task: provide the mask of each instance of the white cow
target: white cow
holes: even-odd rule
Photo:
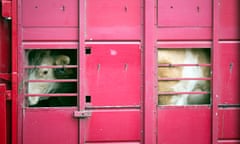
[[[66,55],[56,55],[52,54],[50,50],[32,50],[27,52],[28,62],[29,65],[42,66],[64,65],[68,65],[70,62],[70,57]],[[29,81],[27,91],[28,89],[28,94],[42,94],[53,93],[59,88],[60,84],[55,82],[30,82]],[[28,74],[28,79],[31,80],[52,80],[56,79],[53,68],[49,68],[45,67],[47,68],[37,68],[29,69]],[[29,96],[31,97],[28,97],[28,102],[30,106],[36,105],[40,101],[46,99],[48,99],[48,97],[33,96]]]
[[[210,64],[210,53],[208,49],[158,49],[158,64]],[[161,94],[161,92],[210,92],[210,81],[205,80],[159,80],[158,83],[158,90]],[[167,67],[158,67],[158,77],[160,78],[203,78],[210,77],[210,67],[202,66],[171,66]],[[209,104],[210,99],[208,94],[177,94],[169,95],[171,94],[165,95],[159,95],[158,100],[159,105],[178,105],[199,104]]]

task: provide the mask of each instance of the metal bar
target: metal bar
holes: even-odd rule
[[[158,81],[170,81],[183,80],[210,80],[213,78],[197,78],[191,77],[193,78],[158,78]]]
[[[188,94],[211,94],[208,92],[203,91],[205,92],[196,91],[193,91],[191,92],[159,92],[158,95],[175,95]]]
[[[86,65],[85,67],[86,62],[85,49],[85,35],[86,17],[86,13],[84,12],[88,11],[86,9],[87,1],[83,0],[79,0],[78,7],[78,22],[79,26],[78,37],[78,44],[79,42],[78,49],[78,66],[79,64],[78,75],[78,111],[82,111],[85,110],[85,90],[86,84],[85,86],[86,80],[86,75],[85,70],[86,72]],[[84,144],[85,142],[86,124],[86,120],[79,120],[79,133],[78,140],[79,144]]]
[[[188,48],[210,48],[212,44],[212,42],[210,41],[158,41],[157,44],[157,46],[159,49],[164,48],[185,48],[183,49]]]
[[[156,144],[157,142],[157,60],[156,62],[157,58],[156,59],[157,53],[157,49],[155,45],[156,41],[156,24],[155,19],[156,5],[156,1],[152,0],[145,0],[144,3],[144,29],[143,33],[144,37],[143,36],[144,48],[144,99],[143,97],[144,103],[144,132],[142,136],[144,137],[143,142],[141,143],[150,144]]]
[[[139,109],[142,107],[139,105],[128,105],[126,106],[86,106],[86,109],[92,109],[90,110],[98,109],[96,110],[103,109]]]
[[[78,42],[62,42],[56,41],[58,42],[23,42],[22,45],[23,43],[23,48],[26,49],[47,49],[51,48],[52,49],[77,49],[78,46]]]
[[[221,139],[223,140],[218,140],[218,143],[224,143],[228,144],[231,143],[235,144],[240,143],[240,140],[235,140],[227,139],[225,140]]]
[[[12,0],[12,12],[11,10],[12,16],[12,24],[11,31],[12,29],[11,40],[12,44],[11,46],[12,72],[12,84],[11,82],[12,87],[12,91],[11,96],[12,96],[11,103],[12,110],[11,115],[12,122],[11,127],[12,131],[11,132],[11,138],[12,144],[17,144],[18,139],[18,107],[17,103],[18,95],[18,51],[19,43],[18,38],[19,40],[18,30],[19,32],[18,25],[18,8],[17,10],[18,5],[18,1],[16,0]]]
[[[56,79],[54,80],[28,80],[25,82],[33,82],[31,83],[35,82],[33,83],[38,82],[78,82],[78,80],[76,79]]]
[[[210,67],[213,65],[209,64],[158,64],[158,67],[171,67],[184,66],[195,66],[200,67],[198,66],[203,67]]]
[[[211,105],[206,104],[198,105],[200,104],[196,105],[185,105],[181,106],[171,105],[158,105],[158,108],[162,110],[163,109],[177,109],[175,108],[180,109],[182,109],[180,108],[185,109],[199,109],[197,108],[206,109],[211,109]]]
[[[26,97],[30,96],[33,97],[37,96],[46,97],[56,97],[71,96],[77,96],[77,93],[50,93],[48,94],[25,94]]]
[[[6,89],[6,85],[1,83],[0,84],[0,115],[1,113],[0,122],[0,143],[3,144],[7,144],[7,126],[6,128],[7,124],[7,115],[6,111],[7,113],[6,106],[6,94],[5,96]]]
[[[216,144],[218,139],[218,114],[219,116],[218,109],[218,103],[220,95],[220,82],[219,73],[221,69],[219,64],[218,63],[220,59],[219,48],[219,23],[220,23],[219,19],[220,1],[216,0],[213,0],[213,21],[213,29],[212,34],[213,40],[213,45],[211,53],[212,55],[212,73],[213,77],[212,86],[212,144]]]
[[[34,66],[28,65],[30,66],[24,66],[25,69],[29,69],[38,68],[78,68],[78,66],[76,65],[54,65],[44,66],[40,66],[38,65]]]

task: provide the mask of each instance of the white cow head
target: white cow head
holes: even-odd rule
[[[28,52],[28,61],[29,65],[42,66],[65,65],[66,65],[70,63],[70,57],[65,55],[56,55],[52,54],[50,50],[38,50],[36,51],[32,51]],[[28,94],[41,94],[54,93],[59,86],[59,84],[55,82],[29,82],[28,85]],[[49,68],[45,67],[47,68],[38,68],[30,69],[28,73],[28,79],[31,80],[52,80],[56,79],[53,68]],[[32,96],[28,97],[28,101],[30,106],[35,105],[41,100],[48,99],[48,97],[33,96],[31,97]]]

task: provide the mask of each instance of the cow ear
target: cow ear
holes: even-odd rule
[[[70,57],[65,55],[59,55],[61,56],[57,56],[55,60],[55,64],[58,65],[66,65],[70,64]]]

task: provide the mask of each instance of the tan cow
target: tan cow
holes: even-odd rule
[[[158,49],[158,64],[169,64],[169,66],[162,66],[158,67],[158,79],[165,78],[188,78],[191,80],[158,80],[158,89],[159,93],[164,92],[186,92],[183,94],[171,94],[159,95],[158,100],[159,105],[177,105],[200,104],[209,104],[210,99],[208,94],[185,94],[188,92],[210,92],[210,81],[206,80],[192,80],[189,78],[205,78],[210,77],[210,67],[204,66],[171,66],[171,64],[210,64],[210,54],[209,49]]]

